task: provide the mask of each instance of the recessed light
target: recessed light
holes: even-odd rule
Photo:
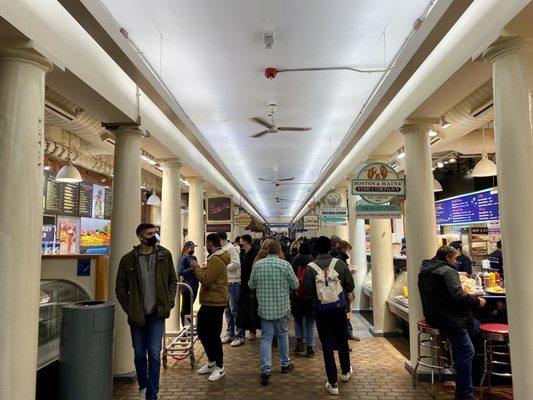
[[[403,159],[405,156],[405,152],[400,152],[402,153],[399,153],[396,157],[399,159]]]
[[[434,138],[434,137],[438,136],[438,132],[434,129],[431,129],[429,132],[429,138]]]

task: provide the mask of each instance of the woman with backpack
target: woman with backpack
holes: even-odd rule
[[[315,356],[314,347],[314,336],[315,318],[314,313],[315,305],[313,301],[313,297],[308,295],[306,297],[302,292],[302,282],[309,263],[313,261],[311,254],[311,249],[308,243],[303,242],[299,245],[298,254],[292,261],[292,265],[299,282],[299,287],[291,293],[291,312],[294,318],[295,324],[295,332],[297,343],[295,350],[295,355],[305,355],[309,358]],[[304,337],[305,339],[306,349],[304,346]]]

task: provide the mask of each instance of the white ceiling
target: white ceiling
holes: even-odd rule
[[[206,0],[101,0],[120,26],[124,27],[162,80],[261,213],[271,221],[276,222],[275,192],[272,184],[258,181],[259,177],[273,177],[276,167],[281,178],[296,176],[294,182],[311,183],[318,179],[324,166],[336,150],[382,75],[378,73],[362,74],[345,71],[296,72],[283,73],[273,80],[267,80],[263,75],[264,68],[270,66],[281,68],[341,66],[381,68],[392,60],[411,31],[414,21],[428,8],[429,0],[339,0],[331,1],[313,0],[271,1],[241,0],[210,1]],[[248,137],[264,129],[249,118],[266,116],[268,102],[278,103],[277,125],[313,127],[309,132],[282,132],[255,139]],[[311,185],[299,184],[281,187],[281,197],[294,200],[285,204],[281,215],[294,215]],[[276,39],[272,50],[265,49],[262,42],[262,32],[273,30]],[[386,58],[384,44],[385,30]]]

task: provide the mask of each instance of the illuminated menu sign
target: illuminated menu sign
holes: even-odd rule
[[[79,186],[79,213],[78,213],[80,217],[91,218],[92,216],[92,211],[93,189],[93,184],[85,182],[81,182]]]
[[[61,205],[61,184],[55,181],[55,176],[48,171],[45,171],[44,178],[44,214],[56,214],[60,213]]]
[[[79,198],[79,184],[64,183],[62,184],[61,199],[61,214],[69,216],[78,216]]]
[[[498,194],[495,188],[443,200],[437,201],[435,205],[436,211],[436,220],[438,225],[451,225],[468,224],[484,222],[498,221],[499,217]]]
[[[111,188],[106,187],[105,190],[104,212],[104,219],[110,220],[111,218],[112,204],[113,193]]]

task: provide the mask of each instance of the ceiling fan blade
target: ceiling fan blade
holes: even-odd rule
[[[263,131],[249,137],[255,138],[258,138],[264,135],[269,133],[269,131],[267,130],[265,130]]]
[[[295,177],[290,177],[292,178],[288,178],[278,179],[279,182],[286,181],[291,181],[295,179]]]
[[[259,177],[258,179],[262,181],[273,182],[273,180]]]
[[[274,128],[273,125],[266,120],[262,118],[258,117],[253,117],[252,120],[269,129],[273,129]]]
[[[281,131],[308,131],[312,129],[313,128],[305,127],[278,127],[278,130]]]

